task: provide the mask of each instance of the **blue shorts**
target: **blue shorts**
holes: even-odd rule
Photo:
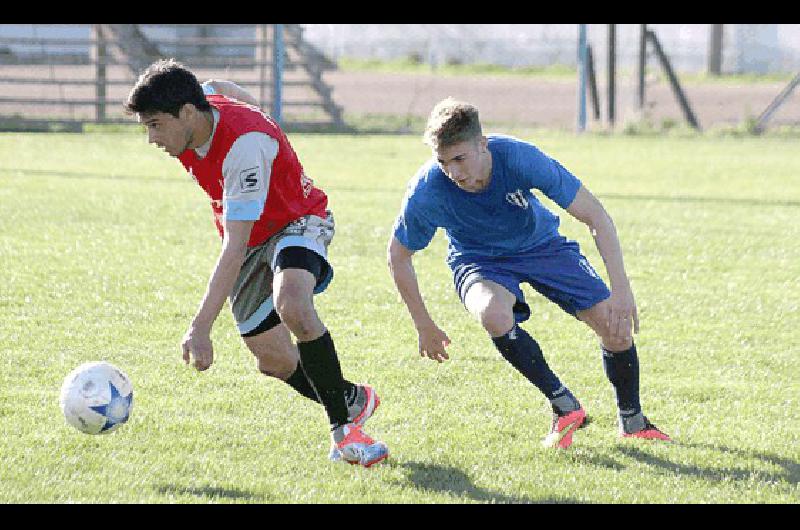
[[[524,322],[532,314],[519,285],[524,282],[530,284],[534,289],[573,316],[578,312],[592,307],[610,296],[608,287],[582,254],[577,242],[559,236],[526,253],[513,256],[489,257],[464,255],[458,256],[449,264],[454,276],[455,287],[463,304],[468,288],[479,280],[490,280],[503,286],[516,296],[517,300],[513,308],[516,323]]]

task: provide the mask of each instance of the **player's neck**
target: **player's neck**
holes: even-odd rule
[[[193,130],[192,139],[188,147],[192,149],[195,149],[207,143],[212,135],[214,119],[212,111],[204,111],[197,114]]]
[[[482,183],[478,191],[483,191],[490,185],[492,177],[492,157],[491,152],[487,152],[485,160],[483,166],[483,178]]]

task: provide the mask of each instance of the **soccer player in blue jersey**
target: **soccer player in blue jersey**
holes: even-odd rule
[[[545,395],[554,411],[551,427],[542,444],[548,447],[569,448],[575,431],[586,422],[586,412],[576,397],[550,369],[536,340],[518,325],[531,316],[519,284],[524,282],[591,328],[600,339],[604,370],[615,391],[621,436],[670,441],[643,414],[639,396],[639,363],[632,332],[638,332],[639,323],[633,294],[624,266],[621,248],[612,219],[601,204],[570,171],[531,144],[506,135],[483,135],[476,106],[448,98],[435,106],[428,121],[424,137],[434,154],[410,182],[388,246],[389,269],[417,329],[420,354],[440,362],[448,359],[449,336],[432,320],[421,295],[412,261],[413,254],[427,246],[438,228],[443,228],[448,241],[447,262],[453,274],[455,287],[466,309],[483,325],[499,353]],[[559,218],[542,205],[532,190],[539,191],[589,227],[610,279],[611,290],[581,253],[578,244],[559,234]]]

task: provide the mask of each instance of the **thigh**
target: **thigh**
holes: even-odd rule
[[[244,342],[257,360],[259,370],[264,373],[284,380],[293,374],[298,364],[299,355],[296,346],[292,341],[290,333],[284,324],[279,324],[269,330],[256,335],[243,337]]]
[[[305,305],[312,304],[316,279],[312,273],[304,269],[296,268],[288,268],[275,272],[273,282],[273,296],[275,300],[276,308],[287,304],[296,305]]]
[[[516,296],[500,284],[490,280],[482,279],[474,282],[468,287],[464,296],[464,305],[470,313],[479,318],[488,311],[512,314],[513,307],[517,300]]]
[[[483,280],[474,283],[469,287],[465,296],[465,305],[468,310],[481,324],[491,337],[499,337],[509,332],[514,326],[515,322],[514,307],[517,301],[516,296],[503,286],[491,281]]]
[[[522,323],[530,317],[530,309],[520,288],[520,278],[513,273],[506,270],[500,264],[485,260],[475,259],[473,260],[463,260],[458,263],[451,263],[454,285],[462,302],[470,313],[476,314],[473,310],[477,308],[486,301],[487,296],[497,302],[510,302],[516,323]],[[471,294],[469,306],[467,302],[467,295],[475,284],[484,284]]]
[[[316,339],[325,332],[325,327],[316,311],[313,301],[313,296],[316,279],[310,272],[302,269],[293,269],[289,268],[276,273],[273,287],[274,291],[275,307],[281,319],[299,342],[307,342]]]

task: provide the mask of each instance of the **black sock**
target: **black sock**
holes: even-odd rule
[[[301,366],[299,362],[297,368],[291,376],[284,381],[303,396],[315,402],[320,403],[319,399],[311,384]],[[358,390],[355,384],[345,379],[344,382],[345,389],[344,393],[347,405],[351,406],[354,402],[356,398]]]
[[[628,350],[617,352],[612,352],[602,347],[603,366],[607,377],[614,387],[619,411],[622,418],[634,416],[641,412],[641,408],[639,396],[639,365],[636,347],[634,343]]]
[[[331,425],[331,430],[348,423],[347,403],[344,397],[344,381],[333,341],[328,330],[320,337],[309,342],[297,342],[302,368],[319,399],[325,408]]]
[[[556,413],[561,414],[579,408],[577,401],[568,389],[564,386],[545,361],[541,348],[535,340],[524,330],[515,324],[513,328],[505,335],[491,339],[503,357],[507,360],[545,395],[551,402]]]

